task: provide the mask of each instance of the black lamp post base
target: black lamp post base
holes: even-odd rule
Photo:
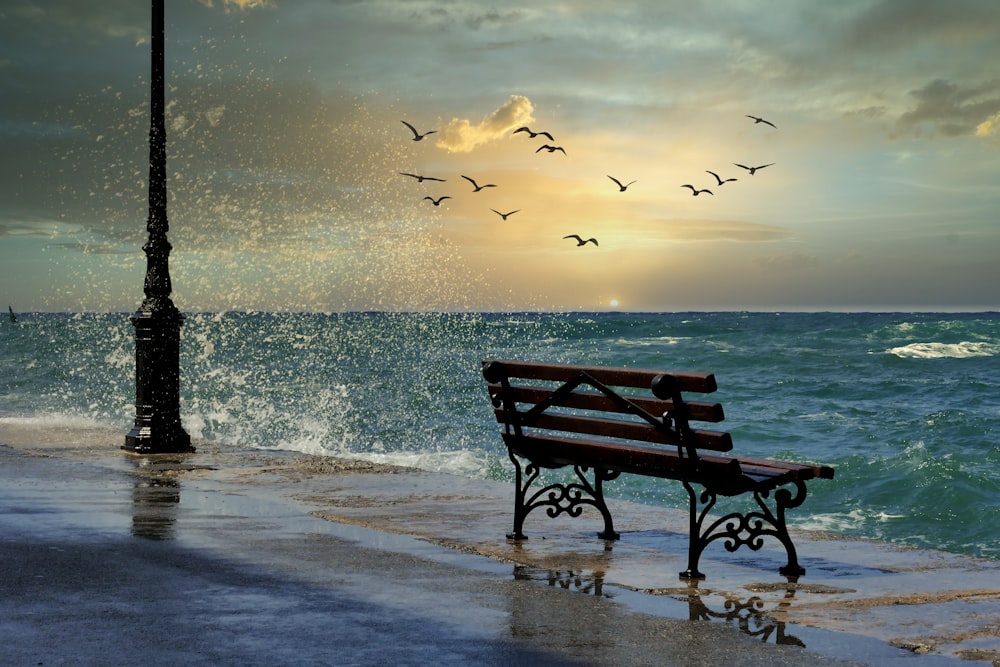
[[[193,453],[197,450],[191,444],[190,436],[178,425],[175,429],[162,429],[155,433],[151,427],[135,427],[125,436],[125,443],[121,449],[131,453],[146,455],[147,454],[166,454]]]
[[[126,436],[123,449],[143,454],[168,454],[194,452],[189,435],[185,432],[181,423],[179,404],[179,361],[180,331],[184,318],[168,298],[160,299],[147,299],[131,319],[136,331],[136,410],[134,426]]]

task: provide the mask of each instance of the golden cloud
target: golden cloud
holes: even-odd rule
[[[442,131],[436,146],[451,152],[469,152],[478,146],[509,135],[520,126],[533,122],[533,104],[528,98],[520,95],[512,95],[506,102],[475,125],[467,119],[452,119]]]
[[[988,137],[1000,134],[1000,111],[991,117],[979,124],[976,128],[975,136]]]

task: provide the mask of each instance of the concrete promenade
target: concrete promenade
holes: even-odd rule
[[[597,540],[598,520],[528,518],[526,543],[507,543],[512,493],[509,485],[290,453],[237,450],[197,442],[198,454],[180,457],[137,458],[119,450],[123,434],[94,430],[52,430],[0,418],[0,664],[5,665],[741,665],[1000,665],[1000,563],[820,535],[798,535],[797,546],[807,574],[794,583],[776,573],[783,555],[769,543],[762,551],[729,553],[715,543],[701,559],[707,580],[689,586],[676,575],[685,566],[686,516],[674,510],[613,502],[622,541]]]

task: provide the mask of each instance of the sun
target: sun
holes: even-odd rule
[[[612,308],[617,308],[620,302],[616,299],[611,299],[609,302],[609,306]]]

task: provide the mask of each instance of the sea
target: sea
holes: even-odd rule
[[[826,313],[759,312],[597,313],[302,313],[220,312],[186,314],[181,333],[181,412],[184,427],[193,439],[246,448],[359,458],[482,479],[511,480],[513,472],[488,401],[480,361],[492,357],[714,373],[735,453],[830,464],[836,478],[812,482],[805,504],[791,513],[794,527],[1000,560],[1000,313]],[[19,313],[17,322],[0,321],[0,421],[72,427],[107,427],[127,434],[135,419],[135,341],[129,313]],[[686,508],[686,494],[676,482],[625,475],[608,487],[609,497]]]

